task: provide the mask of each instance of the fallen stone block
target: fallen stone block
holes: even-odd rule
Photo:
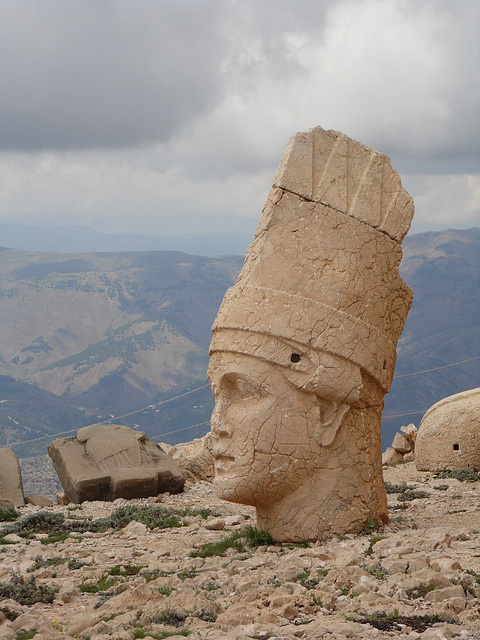
[[[9,448],[0,448],[0,499],[9,501],[15,507],[24,505],[25,503],[20,467],[16,454]]]
[[[58,439],[50,444],[48,451],[65,493],[70,501],[76,503],[95,500],[113,501],[118,498],[132,499],[153,496],[163,492],[177,493],[183,490],[185,476],[173,459],[164,452],[159,445],[147,438],[143,432],[138,432],[125,426],[115,425],[92,425],[79,430],[76,437]]]

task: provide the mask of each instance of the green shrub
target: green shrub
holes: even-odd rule
[[[13,506],[0,506],[0,522],[15,521],[21,514]]]
[[[133,576],[138,574],[144,567],[143,565],[132,565],[128,563],[126,565],[118,564],[111,568],[108,572],[109,575],[116,576]]]
[[[82,593],[97,593],[105,591],[117,583],[116,579],[109,579],[104,575],[96,584],[90,583],[83,583],[79,588]]]
[[[174,611],[168,607],[157,614],[153,617],[151,621],[155,624],[163,624],[167,626],[179,627],[183,626],[187,616],[184,612]]]
[[[379,529],[383,526],[381,522],[374,520],[369,518],[361,534],[368,535],[374,531]]]
[[[235,532],[215,543],[207,543],[201,546],[198,550],[194,551],[189,555],[192,557],[199,557],[203,558],[213,556],[223,556],[228,549],[232,548],[241,553],[245,551],[245,546],[253,548],[273,544],[273,538],[267,533],[250,525],[240,530]]]
[[[27,580],[18,574],[13,574],[10,583],[0,583],[0,598],[10,598],[22,605],[30,606],[38,602],[47,604],[51,604],[58,589],[53,588],[46,585],[41,585],[37,586],[33,575]]]
[[[462,482],[475,482],[480,481],[480,473],[472,469],[464,468],[456,470],[451,470],[443,472],[434,477],[441,479],[454,478]]]

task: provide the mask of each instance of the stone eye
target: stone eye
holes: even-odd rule
[[[297,363],[299,362],[301,358],[300,354],[296,353],[292,353],[290,359],[292,363]]]

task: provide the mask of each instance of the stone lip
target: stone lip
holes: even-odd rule
[[[480,573],[478,522],[479,483],[437,480],[432,473],[418,472],[412,462],[385,470],[385,479],[394,484],[407,482],[428,493],[427,497],[400,504],[395,494],[389,494],[391,526],[364,534],[308,545],[274,545],[226,551],[226,555],[192,559],[190,553],[206,542],[216,542],[256,522],[253,508],[219,501],[208,482],[192,483],[183,494],[164,495],[160,506],[167,508],[209,509],[216,515],[186,517],[187,525],[176,529],[149,529],[135,521],[116,532],[88,534],[45,546],[40,543],[42,534],[32,540],[16,539],[1,548],[0,582],[9,583],[13,572],[39,584],[59,589],[52,604],[23,605],[5,599],[0,602],[0,639],[14,640],[18,631],[36,627],[40,638],[79,638],[129,640],[140,627],[154,636],[166,631],[191,630],[190,640],[243,640],[249,637],[274,637],[290,640],[316,638],[320,640],[354,638],[369,640],[391,637],[400,640],[434,640],[457,637],[467,640],[478,640],[480,624],[480,588],[474,576]],[[87,502],[73,512],[66,506],[42,508],[31,505],[20,506],[22,516],[42,512],[94,519],[105,517],[121,505],[158,506],[155,498],[110,502]],[[379,631],[364,619],[364,614],[394,614],[397,609],[399,625]],[[104,575],[115,583],[103,593],[86,593],[79,590],[84,583],[96,585]],[[420,617],[436,615],[443,619],[420,631],[413,626]],[[171,613],[170,621],[184,621],[179,628],[160,622],[165,611]],[[129,575],[128,567],[142,567],[137,575]],[[5,611],[19,615],[14,621],[5,617]],[[434,487],[447,484],[449,489],[440,491]],[[119,575],[109,575],[114,567]],[[155,578],[147,583],[146,574]],[[395,508],[406,503],[406,509]]]

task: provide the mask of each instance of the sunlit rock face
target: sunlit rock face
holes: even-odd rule
[[[440,472],[465,468],[480,471],[480,388],[475,388],[445,398],[438,402],[428,409],[420,423],[415,452],[415,461],[417,469],[423,471]]]
[[[0,448],[0,501],[10,504],[16,507],[21,506],[25,504],[21,472],[17,456],[9,447]]]
[[[381,469],[381,416],[384,395],[390,388],[396,357],[396,345],[412,302],[412,293],[399,276],[401,244],[413,217],[413,204],[386,156],[337,132],[316,128],[292,137],[283,156],[242,271],[235,285],[226,294],[214,324],[209,375],[216,402],[212,420],[217,494],[227,500],[256,506],[259,526],[281,541],[314,540],[363,529],[369,520],[387,521],[387,509]]]

